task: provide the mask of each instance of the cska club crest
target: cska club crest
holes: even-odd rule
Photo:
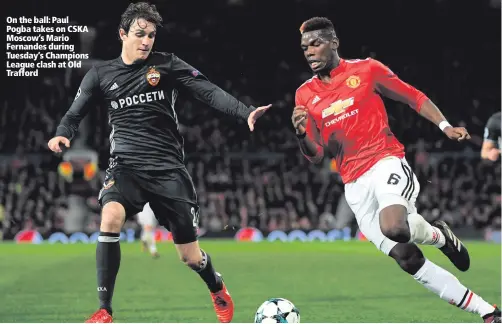
[[[151,86],[155,86],[159,83],[160,79],[160,73],[154,68],[156,67],[151,67],[148,71],[146,75],[146,78],[148,82]]]

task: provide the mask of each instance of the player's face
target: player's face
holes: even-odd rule
[[[123,44],[123,48],[128,58],[135,62],[143,61],[148,57],[154,44],[156,32],[156,26],[152,23],[140,18],[135,20],[131,25],[128,34],[121,28],[120,34]]]
[[[310,67],[315,74],[324,70],[330,70],[333,66],[335,56],[335,52],[338,46],[338,40],[325,31],[321,30],[317,30],[313,31],[302,33],[301,46],[305,57]]]

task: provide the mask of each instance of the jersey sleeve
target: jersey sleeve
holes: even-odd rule
[[[190,94],[199,101],[203,102],[209,106],[229,115],[239,117],[245,120],[249,117],[250,113],[256,109],[254,106],[247,106],[208,80],[202,73],[179,58],[173,55],[171,70],[178,84],[187,89]]]
[[[321,137],[320,132],[312,116],[311,117],[309,113],[307,120],[306,130],[306,134],[307,138],[313,142],[316,148],[316,154],[313,156],[307,155],[303,150],[302,146],[300,146],[301,151],[304,156],[308,160],[313,163],[319,163],[323,159],[324,155],[324,151],[323,146],[319,143],[321,143]],[[306,107],[301,97],[301,93],[298,89],[295,96],[295,106],[302,106]]]
[[[500,133],[500,116],[499,114],[498,119],[496,115],[492,115],[488,120],[485,126],[484,133],[484,140],[490,141],[497,142],[501,134]]]
[[[56,136],[62,136],[72,140],[77,133],[81,121],[87,114],[99,95],[99,81],[96,68],[92,67],[86,74],[83,79],[78,90],[74,100],[69,109],[62,119],[56,131]]]
[[[374,85],[377,91],[384,96],[397,101],[407,104],[418,112],[419,112],[423,103],[429,99],[425,94],[407,83],[403,81],[386,66],[377,60],[370,59],[371,71],[374,81]]]

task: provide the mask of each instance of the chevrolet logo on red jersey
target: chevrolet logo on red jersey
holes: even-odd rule
[[[324,118],[328,117],[332,115],[337,115],[341,113],[354,104],[354,97],[351,97],[351,98],[343,100],[339,100],[335,102],[334,102],[327,108],[322,111],[322,118]]]

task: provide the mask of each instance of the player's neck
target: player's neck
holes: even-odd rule
[[[340,65],[340,58],[336,55],[331,66],[323,71],[319,72],[318,75],[319,79],[324,83],[331,83],[332,78],[330,73]]]
[[[136,60],[132,58],[127,55],[126,51],[123,50],[121,53],[121,57],[122,61],[125,65],[136,65],[144,62],[145,60]]]
[[[124,64],[128,65],[132,65],[134,61],[130,58],[129,57],[123,49],[121,53],[121,58]]]

